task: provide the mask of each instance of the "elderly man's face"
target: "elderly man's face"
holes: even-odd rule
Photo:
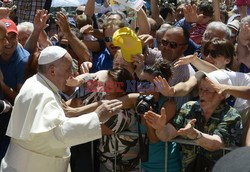
[[[218,38],[222,39],[226,37],[226,33],[224,31],[216,29],[206,29],[203,35],[202,40],[202,44],[203,44],[214,38]]]
[[[67,79],[72,75],[72,58],[68,52],[63,58],[60,63],[57,63],[59,64],[55,66],[54,85],[55,84],[58,88],[58,89],[62,91],[64,88],[66,84]]]
[[[217,107],[221,102],[224,98],[224,96],[218,94],[208,82],[209,82],[207,78],[203,78],[205,79],[202,79],[199,85],[199,94],[200,104],[203,111],[208,111],[215,110]]]
[[[168,60],[166,61],[172,62],[181,57],[186,49],[187,48],[187,44],[184,37],[183,30],[180,28],[175,28],[167,30],[161,41],[160,48],[163,59]]]
[[[18,36],[18,42],[24,47],[28,39],[31,34],[29,31],[19,31]]]

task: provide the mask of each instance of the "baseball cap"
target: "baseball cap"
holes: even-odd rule
[[[17,34],[18,34],[17,26],[16,25],[12,20],[8,19],[1,19],[1,22],[2,20],[5,24],[7,29],[7,33],[13,32]]]
[[[38,59],[38,63],[39,65],[43,65],[51,63],[63,57],[67,52],[67,50],[61,47],[57,46],[49,46],[42,50]]]
[[[200,71],[196,72],[195,76],[198,81],[201,80],[201,79],[204,75],[211,81],[218,84],[232,85],[232,81],[231,81],[229,76],[224,72],[222,71],[224,70],[217,70],[209,73],[203,72],[205,71]]]
[[[142,52],[142,45],[141,41],[134,32],[134,31],[127,27],[125,27],[118,29],[113,35],[112,41],[113,41],[114,46],[117,46],[121,48],[121,52],[124,59],[125,60],[128,62],[132,62],[132,55],[141,54]]]
[[[218,160],[213,169],[212,172],[249,172],[250,170],[250,165],[249,161],[250,157],[250,147],[242,147],[234,150],[225,155],[220,159]]]

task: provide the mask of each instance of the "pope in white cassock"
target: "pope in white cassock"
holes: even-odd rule
[[[12,138],[7,152],[1,163],[1,172],[65,172],[67,171],[70,154],[69,147],[75,145],[101,138],[101,130],[100,123],[110,118],[113,114],[112,112],[121,106],[121,102],[115,101],[106,102],[97,108],[94,112],[77,117],[71,118],[66,117],[62,108],[58,91],[64,87],[67,79],[71,76],[72,68],[72,59],[65,49],[57,46],[52,46],[44,49],[41,53],[38,60],[38,73],[27,80],[24,84],[15,100],[15,104],[11,116],[7,132],[6,134]]]

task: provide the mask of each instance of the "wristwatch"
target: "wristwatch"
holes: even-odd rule
[[[202,132],[199,131],[196,138],[193,140],[198,140],[199,139],[203,136]]]

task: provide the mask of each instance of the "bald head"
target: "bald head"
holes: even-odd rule
[[[7,34],[7,29],[4,23],[5,22],[0,21],[0,56],[2,54],[4,45],[6,44],[7,40],[6,38]]]

